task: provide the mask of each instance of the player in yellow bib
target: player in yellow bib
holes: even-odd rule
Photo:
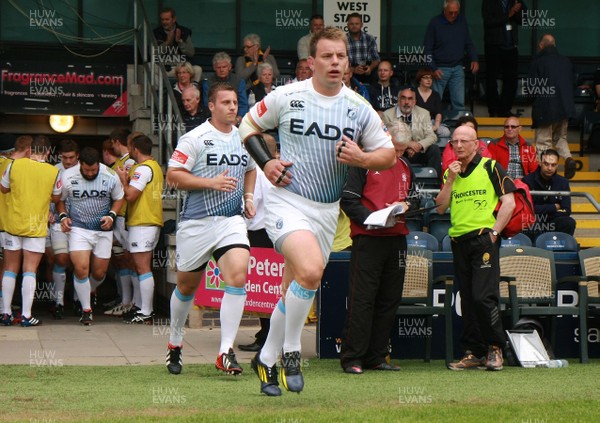
[[[33,316],[31,310],[35,292],[37,270],[45,249],[50,201],[58,201],[60,197],[60,187],[55,186],[59,170],[45,162],[50,152],[50,144],[45,137],[38,137],[31,142],[29,152],[25,157],[14,160],[8,165],[2,176],[0,189],[4,195],[10,193],[7,203],[8,214],[5,219],[5,266],[2,285],[4,307],[1,322],[5,325],[12,324],[11,304],[17,277],[22,265],[23,274],[22,289],[22,318],[21,325],[25,327],[38,325],[42,322]]]
[[[152,141],[144,134],[131,139],[129,147],[132,156],[137,164],[132,167],[129,173],[122,167],[116,168],[125,192],[125,198],[128,204],[127,224],[129,237],[127,249],[131,254],[135,267],[136,272],[139,276],[141,296],[141,309],[134,314],[124,318],[124,322],[132,324],[143,323],[152,324],[154,282],[152,271],[152,253],[157,244],[163,222],[162,194],[164,179],[162,170],[157,162],[151,157]]]

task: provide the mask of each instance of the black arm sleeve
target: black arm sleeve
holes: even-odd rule
[[[274,159],[269,151],[268,147],[262,135],[258,134],[254,134],[249,136],[244,140],[245,148],[256,163],[263,170],[265,165],[270,160]]]

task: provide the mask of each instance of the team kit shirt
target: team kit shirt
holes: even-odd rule
[[[7,200],[7,215],[4,222],[6,233],[16,236],[35,238],[42,238],[47,236],[48,214],[52,195],[60,195],[60,189],[57,169],[48,163],[40,162],[27,158],[21,158],[10,162],[3,174],[1,182],[2,186],[10,190],[10,195]]]
[[[134,202],[130,202],[127,217],[127,222],[128,226],[163,226],[163,217],[162,194],[164,178],[161,168],[155,160],[147,160],[132,167],[130,173],[130,181],[129,185],[142,192]]]
[[[111,208],[112,202],[123,198],[124,194],[123,188],[119,179],[115,172],[100,162],[98,176],[93,180],[89,181],[85,179],[81,173],[79,164],[62,172],[60,179],[58,183],[62,185],[62,194],[61,199],[65,202],[68,198],[70,203],[68,214],[72,222],[72,226],[89,230],[102,231],[100,219],[107,215]]]
[[[200,219],[210,216],[219,216],[230,217],[242,214],[242,202],[245,173],[257,166],[243,146],[237,128],[233,127],[229,133],[219,132],[208,120],[206,122],[180,138],[177,147],[169,161],[168,168],[182,168],[188,170],[192,175],[203,178],[214,178],[228,169],[227,176],[238,178],[236,189],[232,192],[226,192],[209,189],[194,190],[186,192],[181,213],[181,220]]]
[[[368,152],[383,147],[394,148],[390,138],[378,114],[365,99],[352,90],[344,86],[336,96],[324,96],[315,91],[311,79],[283,86],[272,92],[257,104],[250,112],[255,123],[262,128],[267,129],[278,127],[281,149],[279,159],[292,162],[291,172],[293,176],[291,183],[284,188],[296,194],[316,202],[331,203],[338,201],[341,196],[346,177],[348,166],[337,161],[335,144],[345,135],[361,144],[364,150]]]

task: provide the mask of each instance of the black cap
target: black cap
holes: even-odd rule
[[[8,151],[14,149],[16,141],[16,136],[13,134],[0,134],[0,151]]]

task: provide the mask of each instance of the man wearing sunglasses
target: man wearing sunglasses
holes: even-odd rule
[[[490,143],[489,150],[492,156],[506,171],[509,176],[514,179],[519,179],[535,171],[538,167],[538,163],[535,146],[527,144],[526,140],[520,135],[521,126],[517,117],[508,117],[504,123],[504,135],[495,143]]]

